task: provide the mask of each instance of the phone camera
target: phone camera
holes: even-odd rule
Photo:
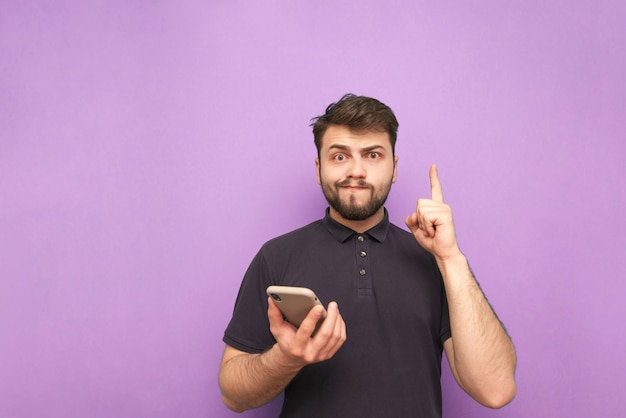
[[[271,293],[271,297],[276,301],[279,301],[280,303],[281,299],[280,296],[274,293]]]

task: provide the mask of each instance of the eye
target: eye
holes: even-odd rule
[[[334,159],[337,161],[341,161],[345,160],[345,156],[342,154],[338,154],[334,156]]]
[[[370,152],[369,154],[369,158],[372,159],[376,159],[380,158],[380,157],[379,153],[375,152]]]

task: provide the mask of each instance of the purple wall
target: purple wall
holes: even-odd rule
[[[625,212],[626,144],[626,3],[618,0],[578,1],[453,2],[395,1],[150,2],[57,0],[24,2],[0,0],[0,417],[234,417],[221,403],[216,377],[223,344],[221,340],[243,272],[263,241],[322,216],[325,205],[314,176],[314,152],[308,121],[345,92],[375,96],[393,107],[399,119],[399,178],[387,203],[393,221],[400,225],[419,197],[428,195],[428,164],[438,163],[446,198],[454,208],[459,239],[483,287],[514,339],[518,350],[519,397],[502,411],[488,411],[476,405],[453,384],[448,369],[444,369],[445,417],[625,417],[626,338],[622,321],[626,314]],[[275,417],[277,402],[244,416]]]

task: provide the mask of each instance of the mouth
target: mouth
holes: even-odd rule
[[[370,190],[371,186],[363,181],[359,181],[355,183],[353,183],[349,180],[345,180],[338,183],[337,182],[337,187],[340,188],[346,189],[346,190],[354,192],[362,190]]]
[[[367,187],[361,186],[357,186],[351,185],[353,186],[339,186],[342,188],[350,192],[355,192],[363,190],[369,190],[369,188]]]

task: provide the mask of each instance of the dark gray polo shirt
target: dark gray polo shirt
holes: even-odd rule
[[[390,223],[386,209],[383,221],[365,233],[359,234],[331,219],[327,211],[325,218],[269,241],[259,251],[245,274],[235,305],[233,316],[225,332],[223,341],[236,349],[251,353],[259,353],[271,347],[276,342],[269,330],[266,289],[270,285],[291,285],[311,288],[326,307],[329,301],[336,301],[347,327],[347,341],[331,360],[305,367],[285,389],[285,398],[281,417],[441,417],[441,394],[440,379],[443,342],[451,336],[446,296],[441,276],[433,257],[421,247],[410,233]]]

